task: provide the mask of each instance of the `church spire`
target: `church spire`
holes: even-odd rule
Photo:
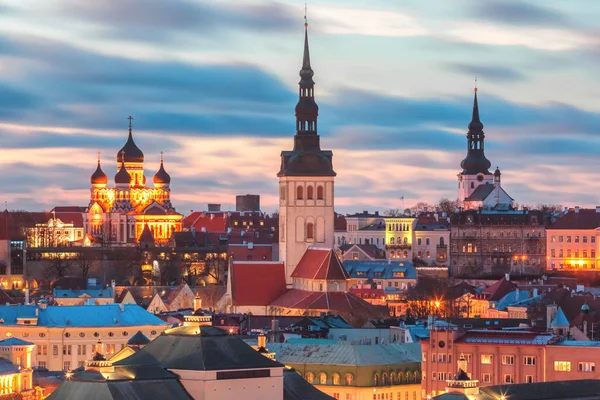
[[[463,174],[470,175],[475,175],[480,174],[489,175],[490,173],[488,169],[491,167],[491,162],[485,157],[484,150],[484,143],[485,135],[483,131],[483,125],[480,120],[477,93],[477,86],[474,87],[474,97],[472,117],[471,121],[468,126],[467,140],[468,144],[468,148],[467,157],[461,162],[461,166],[463,169]]]

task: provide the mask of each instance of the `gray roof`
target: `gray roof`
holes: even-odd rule
[[[477,187],[465,201],[482,201],[484,200],[493,192],[495,185],[491,184],[482,184]]]
[[[145,400],[150,399],[173,400],[180,400],[193,399],[185,390],[176,378],[171,379],[145,380],[103,381],[104,382],[71,380],[65,382],[54,391],[47,399],[50,400],[70,400],[74,399],[107,400]]]
[[[417,275],[416,269],[412,263],[405,261],[400,262],[396,261],[373,261],[347,260],[342,263],[351,278],[374,279],[416,279]],[[403,277],[394,276],[395,273],[404,273]]]
[[[167,330],[138,352],[113,364],[117,366],[159,364],[166,369],[193,370],[227,370],[261,368],[271,368],[282,367],[282,365],[263,356],[251,348],[238,336],[230,335],[224,330],[210,326],[195,327],[191,326],[185,326]]]
[[[19,372],[20,368],[15,365],[10,361],[6,358],[0,357],[0,375],[13,374]]]
[[[88,296],[92,298],[114,298],[112,288],[107,288],[103,289],[53,289],[53,296],[56,298],[79,298],[83,296]]]
[[[320,391],[310,384],[293,369],[285,369],[283,377],[284,381],[284,391],[283,400],[330,400],[334,398]]]
[[[332,365],[364,366],[371,365],[403,364],[420,363],[422,357],[420,343],[398,343],[382,345],[355,345],[346,343],[332,344],[300,344],[278,343],[268,343],[269,351],[274,352],[277,360],[285,364],[309,364]]]
[[[38,312],[37,326],[60,327],[99,327],[116,326],[167,325],[167,323],[137,305],[125,304],[108,304],[106,305],[91,305],[60,307],[62,306],[49,306],[45,309],[38,308],[34,305],[22,305],[12,306],[0,305],[0,316],[3,320],[3,326],[17,325],[17,318],[36,318],[36,308]]]

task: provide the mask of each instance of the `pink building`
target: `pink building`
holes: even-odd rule
[[[567,340],[562,334],[569,328],[561,325],[561,318],[555,318],[552,322],[552,331],[542,332],[525,329],[515,329],[495,330],[475,329],[467,331],[439,329],[430,331],[430,338],[421,342],[423,356],[422,367],[422,398],[430,398],[445,392],[447,380],[457,373],[457,360],[463,355],[468,365],[468,373],[471,378],[479,381],[479,386],[573,380],[582,379],[598,379],[600,375],[595,368],[596,360],[600,360],[600,342]]]

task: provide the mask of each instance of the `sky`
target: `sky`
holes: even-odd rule
[[[134,139],[145,155],[145,172],[149,182],[158,169],[161,150],[172,181],[172,202],[180,213],[205,209],[208,202],[235,209],[235,194],[260,194],[263,211],[275,211],[280,153],[293,147],[298,76],[302,61],[304,1],[255,0],[0,0],[0,198],[11,209],[44,210],[59,205],[88,205],[90,178],[96,167],[97,151],[110,181],[116,172],[116,155],[127,139],[128,115],[133,115]],[[563,1],[477,0],[313,0],[308,5],[309,36],[322,148],[334,151],[336,210],[342,213],[408,207],[420,201],[432,203],[443,197],[456,199],[458,166],[466,154],[466,132],[471,116],[474,80],[477,76],[480,113],[486,135],[486,157],[501,169],[503,187],[520,204],[546,203],[590,207],[600,204],[600,81],[597,76],[600,65],[600,3],[596,0]]]

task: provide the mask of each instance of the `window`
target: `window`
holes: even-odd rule
[[[377,374],[374,374],[373,379],[373,386],[378,386],[379,380],[379,378]]]
[[[577,243],[579,243],[579,236],[575,236],[574,238],[574,242]]]
[[[582,236],[582,241],[583,243],[587,243],[587,236]]]
[[[22,361],[20,356],[19,356],[17,357],[16,358],[16,364],[17,366],[22,367]]]
[[[470,364],[472,363],[472,354],[464,354],[464,357],[469,365]]]
[[[523,359],[523,365],[536,365],[536,357],[534,356],[524,356]]]
[[[446,354],[444,354],[440,353],[439,355],[438,353],[438,362],[441,363],[446,363]]]
[[[58,346],[59,345],[53,345],[52,348],[52,352],[53,358],[58,358],[59,353]]]
[[[551,241],[552,243],[556,242],[556,240],[555,236],[551,236]]]
[[[503,377],[503,382],[507,384],[511,384],[515,382],[514,381],[513,375],[509,374],[505,374]]]
[[[333,385],[340,385],[340,383],[341,379],[339,374],[338,373],[334,373],[332,376],[332,381]]]
[[[502,364],[505,365],[514,365],[514,355],[503,355],[502,358]]]
[[[63,348],[63,355],[71,355],[72,347],[71,345],[64,345]]]
[[[44,361],[38,361],[38,367],[40,368],[44,368],[45,370],[46,366],[46,362]]]
[[[563,258],[564,256],[563,249],[559,249],[559,258]]]
[[[297,198],[298,200],[302,200],[303,198],[303,188],[302,186],[298,186],[297,189]]]
[[[571,236],[566,236],[566,242],[569,243],[571,242]]]
[[[590,242],[593,243],[597,242],[596,241],[596,237],[595,236],[591,236],[590,238]]]
[[[423,239],[419,238],[417,240],[417,245],[422,245],[422,240]]]
[[[437,375],[438,381],[446,381],[446,372],[438,372],[438,377]]]
[[[552,257],[556,257],[556,253],[555,249],[551,249],[551,255]]]
[[[351,374],[346,374],[345,377],[345,385],[348,386],[352,386],[353,384],[353,375]]]
[[[430,244],[430,238],[426,238],[425,241],[426,246],[429,246]]]
[[[86,355],[86,345],[77,345],[77,355]]]
[[[340,398],[340,394],[338,393],[333,393],[333,398],[337,400],[341,399]]]
[[[581,372],[595,372],[595,362],[579,362],[578,365],[578,371]]]
[[[493,355],[489,354],[482,354],[481,357],[481,364],[492,364],[492,359]]]
[[[571,362],[567,361],[555,361],[554,364],[554,371],[565,372],[570,372],[571,370]]]
[[[489,373],[483,373],[482,376],[482,382],[486,383],[490,383],[491,381],[491,374]]]
[[[572,249],[567,249],[566,255],[567,253],[567,258],[571,258],[572,251],[570,250]]]
[[[314,374],[311,372],[307,372],[305,376],[305,378],[307,382],[312,384],[314,380]]]
[[[324,191],[323,186],[318,186],[317,189],[317,199],[319,200],[323,200],[324,198]]]
[[[308,186],[307,189],[307,199],[308,199],[312,200],[314,196],[314,191],[313,186]]]
[[[583,258],[587,258],[588,257],[588,253],[587,250],[583,250]]]
[[[422,361],[425,362],[427,361],[427,354],[428,353],[424,352],[422,354]]]
[[[306,238],[309,239],[314,239],[314,224],[310,222],[306,224]]]
[[[591,258],[595,258],[596,257],[596,253],[595,249],[592,249],[591,252]]]
[[[64,361],[63,364],[63,371],[70,371],[71,369],[70,361]]]
[[[322,385],[326,385],[327,383],[327,375],[323,372],[319,374],[319,383]]]
[[[559,239],[558,241],[560,242],[563,242],[563,236],[559,236],[558,240]]]

